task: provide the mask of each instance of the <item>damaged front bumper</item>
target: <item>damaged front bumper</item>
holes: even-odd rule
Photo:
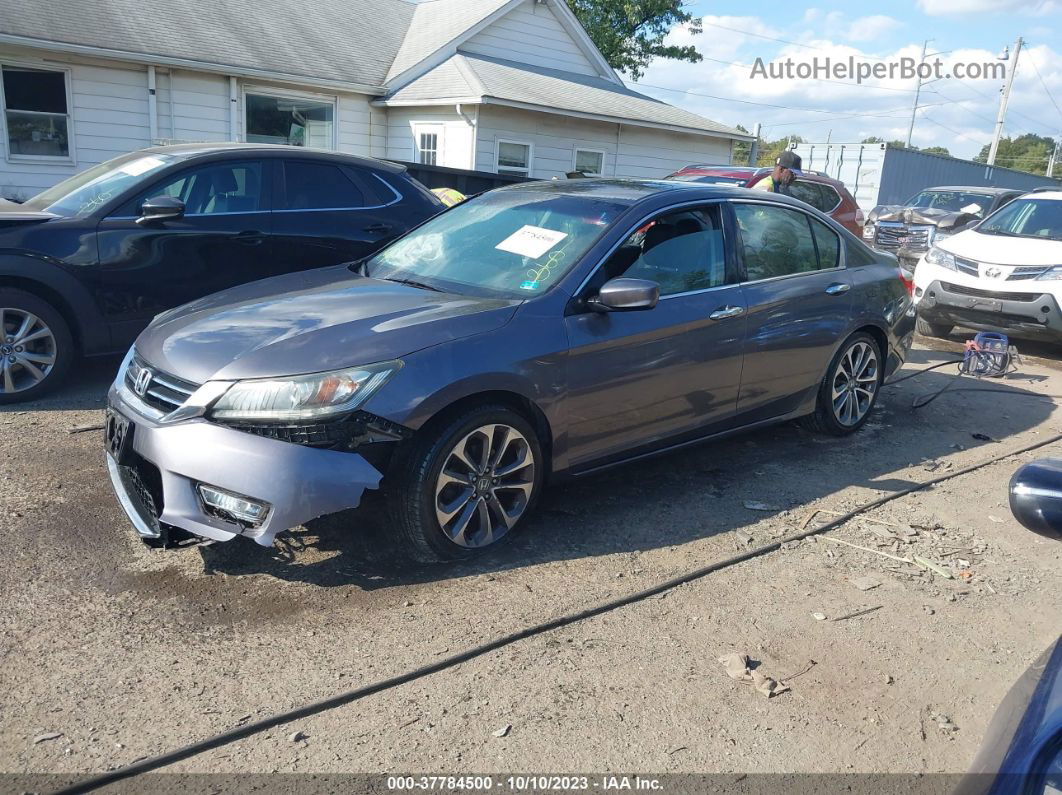
[[[199,418],[165,424],[140,407],[136,398],[118,381],[108,393],[108,469],[116,496],[142,540],[163,546],[174,528],[209,540],[226,541],[241,535],[269,547],[277,533],[319,517],[359,506],[364,490],[378,488],[382,474],[358,453],[316,448],[237,430]],[[268,507],[259,522],[242,521],[205,503],[199,486],[245,497]],[[116,422],[126,436],[115,440],[114,429]]]

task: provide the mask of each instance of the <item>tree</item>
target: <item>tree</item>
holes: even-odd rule
[[[1008,137],[1000,139],[995,165],[1045,176],[1051,152],[1056,144],[1052,138],[1029,133],[1012,139]],[[986,144],[974,159],[976,162],[987,163],[990,147]]]
[[[919,151],[929,154],[936,154],[950,157],[950,151],[946,147],[938,146],[933,146],[920,149]]]
[[[699,18],[695,18],[685,11],[681,0],[567,0],[569,6],[610,65],[635,80],[640,79],[651,59],[658,58],[694,62],[702,61],[702,55],[692,46],[664,45],[664,39],[675,26],[685,25],[690,33],[699,34],[702,30]]]

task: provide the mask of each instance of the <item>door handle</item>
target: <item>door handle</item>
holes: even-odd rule
[[[832,296],[839,295],[846,293],[851,289],[851,285],[847,283],[834,283],[827,287],[825,293]]]
[[[261,244],[264,240],[266,235],[260,231],[250,230],[237,233],[234,237],[235,242],[245,245],[252,246]]]
[[[382,234],[391,231],[392,227],[390,224],[382,223],[375,223],[363,228],[363,231],[375,234]]]
[[[729,306],[722,307],[712,312],[709,316],[710,319],[715,320],[719,320],[739,316],[745,313],[745,308],[740,306]]]

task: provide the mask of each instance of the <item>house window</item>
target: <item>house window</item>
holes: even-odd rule
[[[438,128],[430,130],[424,129],[418,130],[416,135],[417,155],[417,162],[426,165],[438,165],[440,134]]]
[[[331,149],[335,147],[334,132],[335,102],[287,96],[246,93],[246,141],[254,143],[270,143]]]
[[[530,176],[532,144],[519,142],[498,140],[497,145],[496,173],[513,176]]]
[[[601,176],[603,172],[604,156],[604,151],[595,150],[575,149],[574,171],[583,173],[587,176]]]
[[[69,158],[70,154],[66,72],[4,65],[2,69],[3,100],[9,155],[13,157],[44,157]]]

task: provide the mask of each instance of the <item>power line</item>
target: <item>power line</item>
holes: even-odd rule
[[[921,117],[940,127],[958,136],[974,143],[981,143],[982,147],[984,144],[956,130],[945,125],[926,115]]]
[[[1031,59],[1031,52],[1030,57],[1026,59],[1032,66],[1045,92],[1059,114],[1062,118],[1062,108],[1060,108],[1047,86],[1035,63],[1035,61]]]
[[[758,102],[714,95],[705,94],[684,89],[678,89],[642,83],[631,83],[635,86],[674,92],[682,94],[744,104],[781,109],[830,114],[837,112],[832,110],[798,107],[768,103]]]
[[[824,51],[825,48],[798,42],[777,38],[730,27],[716,23],[706,22],[702,19],[701,24],[740,34],[808,49],[815,51]],[[862,55],[865,59],[888,63],[888,59],[867,55]]]

